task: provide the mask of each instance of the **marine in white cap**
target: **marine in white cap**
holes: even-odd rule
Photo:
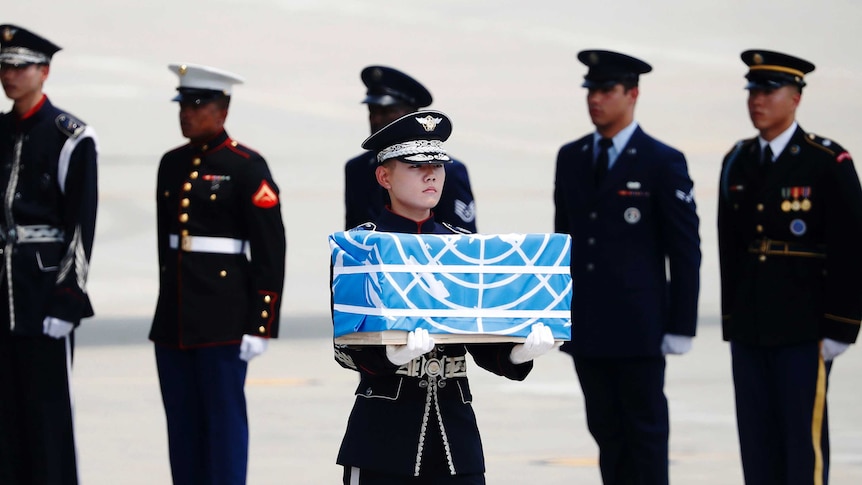
[[[281,216],[279,190],[262,155],[230,138],[224,126],[234,85],[244,82],[239,76],[220,69],[194,64],[179,63],[168,66],[179,77],[178,95],[180,128],[189,143],[165,153],[160,164],[157,181],[157,233],[160,281],[158,302],[149,337],[154,342],[163,401],[168,425],[170,463],[174,483],[213,483],[218,476],[226,483],[245,483],[249,440],[244,385],[248,361],[267,350],[268,340],[278,335],[285,266],[285,235]]]

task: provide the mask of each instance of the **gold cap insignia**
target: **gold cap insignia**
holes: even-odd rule
[[[418,122],[422,125],[426,132],[430,132],[434,131],[436,127],[442,120],[442,118],[436,118],[429,115],[425,116],[427,117],[421,118],[415,118],[417,122]]]
[[[590,54],[589,59],[590,63],[594,65],[598,64],[599,60],[599,56],[598,53],[594,52]]]
[[[382,79],[383,75],[383,71],[378,68],[376,68],[372,70],[371,74],[371,78],[376,81],[378,81]]]
[[[181,65],[178,70],[178,74],[181,76],[185,75],[186,74],[188,69],[187,65]]]
[[[16,29],[15,29],[8,27],[3,30],[3,39],[5,42],[9,42],[13,39],[16,32]]]
[[[763,63],[764,61],[763,57],[761,54],[757,53],[755,53],[752,59],[753,63],[758,65]]]

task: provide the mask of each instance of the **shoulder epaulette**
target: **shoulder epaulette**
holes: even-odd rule
[[[837,143],[829,139],[821,137],[813,133],[807,133],[805,139],[808,144],[825,152],[836,159],[840,164],[840,162],[851,158],[850,154],[842,147]]]
[[[458,227],[459,226],[454,226],[446,222],[442,222],[441,225],[442,225],[454,233],[467,234],[472,234],[472,232],[464,228]]]
[[[367,222],[362,224],[361,224],[349,230],[350,232],[355,231],[376,231],[377,227],[375,223],[371,222]]]
[[[83,132],[86,126],[84,122],[67,113],[62,113],[55,118],[55,123],[59,130],[71,138],[75,138]]]

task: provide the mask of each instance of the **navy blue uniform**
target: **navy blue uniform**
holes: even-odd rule
[[[575,289],[572,306],[572,339],[561,348],[573,356],[585,397],[588,425],[600,448],[600,462],[604,484],[629,483],[667,483],[668,420],[667,403],[663,391],[665,361],[660,348],[664,334],[694,336],[696,327],[700,256],[697,217],[685,158],[680,152],[648,136],[638,126],[601,184],[595,187],[593,173],[594,155],[592,134],[561,147],[557,160],[554,196],[555,208],[555,231],[572,235],[572,276]]]
[[[524,380],[532,368],[532,361],[517,365],[512,363],[509,357],[514,344],[459,344],[437,345],[434,350],[402,366],[396,366],[388,360],[383,346],[335,346],[335,357],[341,366],[359,372],[360,382],[356,390],[356,399],[338,456],[337,462],[345,467],[346,476],[352,466],[370,474],[378,473],[388,477],[425,477],[429,483],[484,483],[484,461],[479,432],[471,403],[472,397],[466,375],[465,355],[468,351],[478,365],[496,374],[515,380]],[[417,223],[385,209],[375,220],[376,229],[381,231],[426,234],[449,234],[456,232],[430,219]],[[443,370],[441,375],[430,375],[426,372],[431,361],[437,361]]]
[[[377,166],[376,152],[368,151],[348,161],[345,166],[345,229],[349,230],[366,222],[376,220],[388,203],[388,194],[378,183],[374,174]],[[445,222],[473,233],[477,232],[475,217],[475,204],[466,167],[463,163],[452,158],[452,163],[445,163],[446,179],[438,205],[434,208],[435,220],[439,222]]]
[[[205,145],[186,144],[165,154],[160,163],[157,182],[157,233],[161,288],[149,338],[154,341],[161,388],[167,418],[173,483],[245,483],[247,461],[248,433],[244,384],[248,363],[239,358],[239,346],[244,334],[268,338],[277,338],[285,262],[285,235],[280,212],[279,191],[262,156],[233,140],[224,131]]]
[[[3,208],[0,248],[2,282],[0,287],[0,384],[3,394],[0,400],[0,483],[38,483],[75,484],[77,479],[68,376],[70,372],[72,337],[58,340],[43,335],[43,321],[48,315],[78,325],[81,319],[94,315],[85,286],[94,237],[97,205],[97,154],[95,134],[92,128],[55,106],[44,96],[41,102],[22,118],[11,112],[0,116],[0,192]]]
[[[798,129],[772,165],[761,166],[761,148],[756,138],[740,141],[724,158],[720,186],[718,224],[724,339],[731,342],[739,434],[746,484],[827,483],[829,458],[825,395],[829,365],[820,358],[819,344],[824,337],[850,344],[856,340],[862,315],[862,254],[858,251],[862,233],[862,189],[850,155],[838,144]]]

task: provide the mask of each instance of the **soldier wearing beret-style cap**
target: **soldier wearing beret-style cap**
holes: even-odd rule
[[[433,337],[424,328],[408,332],[407,345],[367,346],[335,345],[335,359],[344,367],[359,373],[362,395],[357,395],[337,460],[344,468],[343,483],[368,485],[401,483],[484,484],[484,460],[477,424],[470,400],[463,397],[469,393],[465,356],[468,351],[478,366],[513,380],[523,380],[532,368],[532,360],[551,349],[555,343],[549,327],[536,323],[524,344],[436,345]],[[450,225],[435,222],[430,211],[438,202],[447,174],[442,168],[452,163],[444,146],[453,128],[448,116],[438,111],[424,110],[402,116],[371,135],[362,145],[374,158],[376,180],[390,195],[391,205],[370,222],[357,229],[420,234],[451,234],[458,231]],[[427,362],[436,362],[444,372],[424,371]]]
[[[361,78],[367,89],[366,96],[361,102],[368,105],[370,129],[372,134],[391,122],[406,114],[432,104],[432,95],[422,84],[410,76],[394,68],[374,65],[363,68]],[[373,153],[366,152],[348,161],[345,166],[345,228],[349,229],[375,219],[389,202],[388,196],[375,179],[376,162]],[[446,165],[447,183],[444,188],[439,203],[434,209],[435,220],[452,224],[472,232],[476,232],[475,205],[466,166],[454,158],[451,163]]]
[[[42,88],[49,74],[52,56],[61,48],[36,33],[16,25],[0,25],[0,79],[6,96],[13,101],[12,111],[0,116],[0,198],[4,207],[0,219],[0,272],[3,276],[0,289],[0,373],[0,483],[29,483],[78,484],[69,381],[74,329],[93,312],[85,286],[94,237],[97,202],[97,143],[94,129],[51,103]]]
[[[806,83],[805,76],[816,68],[813,63],[789,54],[755,48],[740,55],[747,68],[748,114],[759,135],[737,142],[724,158],[720,179],[718,221],[723,339],[730,341],[740,448],[745,479],[747,484],[788,483],[800,476],[813,483],[828,483],[829,453],[826,393],[828,374],[834,359],[856,341],[862,319],[862,252],[858,251],[862,237],[862,189],[850,154],[835,141],[804,131],[794,118]]]
[[[690,349],[696,328],[700,257],[698,219],[684,154],[645,133],[633,116],[638,97],[640,76],[653,70],[649,64],[629,55],[606,50],[583,50],[577,57],[589,69],[584,78],[588,111],[596,131],[561,147],[557,159],[554,195],[556,232],[572,234],[571,271],[577,289],[572,300],[572,340],[563,344],[562,350],[572,355],[585,400],[587,424],[599,447],[601,472],[604,484],[668,484],[669,409],[663,390],[667,354],[683,354]]]
[[[285,270],[285,234],[281,216],[279,190],[262,155],[229,137],[224,127],[234,86],[244,81],[233,73],[207,66],[179,63],[167,66],[179,78],[178,95],[180,128],[189,143],[165,153],[160,163],[157,180],[157,236],[160,277],[158,301],[149,337],[154,343],[160,384],[167,421],[172,478],[175,484],[210,483],[246,483],[249,435],[244,387],[248,361],[267,350],[268,338],[277,338]]]

